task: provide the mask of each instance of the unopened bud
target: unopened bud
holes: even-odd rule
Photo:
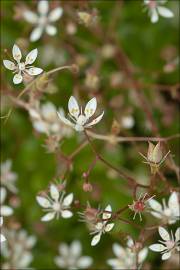
[[[93,188],[91,184],[92,183],[86,182],[83,184],[83,190],[86,192],[92,192]]]
[[[149,146],[147,156],[147,158],[150,162],[158,164],[162,159],[162,150],[160,144],[160,143],[159,141],[155,147],[151,142],[149,142]]]

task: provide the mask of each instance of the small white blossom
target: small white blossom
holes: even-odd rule
[[[131,129],[134,125],[135,123],[134,118],[130,115],[125,115],[127,116],[123,116],[121,120],[121,124],[123,128],[127,129]]]
[[[29,109],[29,113],[35,130],[40,133],[44,133],[48,135],[52,134],[54,135],[58,135],[60,138],[66,136],[68,137],[72,135],[72,129],[66,125],[65,125],[61,122],[60,122],[57,114],[57,110],[54,104],[50,102],[47,102],[41,105],[38,102],[35,107],[30,107]],[[63,115],[63,111],[60,107],[59,112]]]
[[[158,243],[154,244],[149,246],[149,249],[155,252],[160,252],[162,255],[162,260],[166,260],[170,258],[172,254],[176,251],[180,251],[180,247],[179,243],[180,239],[180,228],[177,229],[174,237],[172,232],[171,230],[171,234],[164,228],[163,227],[159,227],[158,230],[160,235],[163,240],[159,240],[160,244]]]
[[[28,236],[26,231],[24,230],[17,231],[15,230],[8,230],[7,229],[6,234],[8,241],[6,241],[2,246],[1,251],[3,258],[4,256],[5,262],[2,266],[2,269],[27,269],[33,259],[33,254],[32,256],[31,250],[35,244],[36,242],[36,237],[34,236]]]
[[[91,234],[95,234],[94,238],[93,236],[91,243],[91,246],[93,246],[97,245],[101,238],[102,234],[103,234],[112,230],[114,226],[114,223],[108,223],[108,221],[111,217],[112,208],[109,204],[105,209],[105,211],[108,211],[102,214],[102,219],[105,221],[100,221],[95,224],[94,223],[94,227],[92,227],[92,231]]]
[[[174,16],[173,12],[169,9],[165,7],[161,6],[167,2],[167,0],[144,0],[144,6],[145,4],[148,9],[148,12],[152,23],[156,23],[159,19],[159,15],[166,18],[172,18]]]
[[[116,258],[109,259],[107,260],[107,264],[113,268],[111,269],[123,269],[121,270],[128,269],[135,269],[136,267],[136,254],[138,254],[138,262],[139,268],[138,266],[138,270],[146,258],[148,253],[148,248],[139,249],[137,246],[138,243],[134,243],[134,242],[130,237],[127,242],[127,247],[123,247],[117,243],[114,243],[112,247],[114,253],[116,257]]]
[[[95,97],[90,100],[86,105],[84,110],[84,114],[82,111],[82,108],[80,109],[75,97],[71,96],[68,103],[69,114],[73,122],[72,122],[66,118],[64,116],[62,113],[58,113],[58,115],[61,121],[65,124],[72,127],[77,131],[80,132],[84,130],[85,128],[89,128],[94,125],[98,123],[102,118],[104,114],[104,112],[96,118],[90,122],[89,121],[89,120],[94,114],[96,110],[97,104],[96,98]]]
[[[11,171],[12,163],[12,161],[10,160],[6,160],[6,161],[0,164],[0,168],[1,174],[0,179],[1,177],[1,184],[11,191],[11,192],[16,193],[17,191],[17,186],[16,188],[15,183],[17,179],[17,174],[15,172]]]
[[[12,215],[13,211],[14,210],[10,207],[6,205],[4,205],[5,200],[7,195],[6,189],[2,187],[0,189],[0,214],[3,216],[8,216]]]
[[[73,213],[69,210],[70,208],[70,206],[73,200],[73,193],[71,193],[65,196],[65,192],[63,191],[59,191],[57,187],[53,184],[51,184],[50,187],[50,196],[38,196],[36,197],[38,204],[44,208],[44,211],[50,212],[46,214],[40,219],[43,221],[49,221],[56,217],[57,218],[59,218],[61,216],[63,218],[68,218],[72,217]]]
[[[55,22],[62,16],[63,12],[63,9],[60,7],[58,7],[54,9],[49,12],[49,5],[48,1],[42,0],[40,1],[38,1],[38,7],[37,5],[38,14],[35,13],[29,10],[25,10],[23,14],[24,19],[28,22],[34,25],[35,25],[35,27],[30,36],[30,41],[34,42],[38,40],[42,36],[43,32],[46,32],[48,35],[53,36],[57,33],[57,28],[51,24]]]
[[[74,240],[68,248],[68,245],[65,243],[63,243],[59,245],[59,250],[60,256],[55,257],[55,264],[59,267],[65,269],[85,269],[91,266],[91,265],[93,261],[91,257],[87,256],[81,256],[82,252],[82,247],[80,241],[76,240]]]
[[[151,199],[149,202],[149,204],[152,210],[152,211],[149,212],[154,216],[159,219],[162,219],[163,221],[168,223],[171,224],[175,223],[179,218],[180,214],[180,209],[179,205],[178,194],[177,192],[173,192],[170,196],[168,202],[168,207],[164,198],[163,200],[163,204],[162,205],[157,201],[155,199]]]
[[[20,62],[22,57],[22,54],[20,49],[15,43],[12,50],[12,53],[13,57],[16,62],[15,64],[14,62],[7,60],[3,60],[3,63],[6,68],[13,71],[13,73],[18,73],[14,75],[13,80],[14,84],[18,84],[22,82],[23,80],[23,76],[27,74],[31,76],[39,75],[39,74],[43,72],[44,71],[40,68],[38,68],[30,65],[36,60],[38,54],[38,50],[36,49],[31,50],[26,57],[25,62]]]
[[[4,235],[0,233],[0,243],[4,242],[6,239]],[[3,223],[3,217],[0,216],[0,227],[2,227]]]

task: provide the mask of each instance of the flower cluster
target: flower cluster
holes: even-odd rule
[[[20,231],[12,230],[6,230],[6,237],[8,240],[2,245],[1,250],[2,256],[4,257],[5,261],[2,266],[2,269],[27,269],[33,259],[33,254],[32,256],[31,250],[34,246],[36,242],[36,237],[34,236],[28,236],[27,232],[24,230],[18,230]]]
[[[59,246],[59,251],[60,255],[55,257],[54,261],[57,266],[64,269],[84,269],[89,268],[92,264],[93,261],[91,257],[87,256],[81,256],[82,252],[82,246],[80,242],[81,241],[75,240],[70,244],[69,248],[68,245],[65,243],[61,243]]]

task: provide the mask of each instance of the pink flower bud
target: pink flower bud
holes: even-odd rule
[[[92,185],[88,182],[85,182],[83,185],[83,190],[86,192],[91,192],[93,189]]]

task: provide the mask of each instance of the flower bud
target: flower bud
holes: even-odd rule
[[[160,143],[159,141],[155,147],[151,142],[149,142],[149,146],[147,156],[147,158],[150,162],[158,164],[162,159],[162,150],[160,144]]]
[[[86,182],[83,184],[83,190],[86,192],[92,192],[93,188],[91,184],[92,183]]]

